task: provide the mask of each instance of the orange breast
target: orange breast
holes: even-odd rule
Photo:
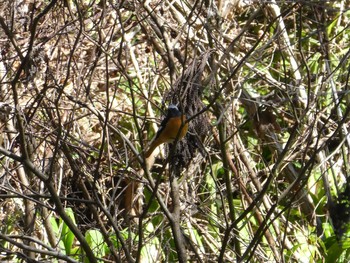
[[[178,137],[179,140],[183,138],[186,134],[188,130],[188,123],[185,123],[186,119],[184,115],[183,114],[182,119],[180,118],[173,118],[169,119],[164,129],[161,134],[159,139],[164,143],[168,143],[172,142]],[[180,134],[178,135],[180,128],[181,128]]]

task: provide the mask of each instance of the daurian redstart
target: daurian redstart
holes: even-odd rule
[[[166,117],[161,123],[161,125],[150,145],[148,149],[145,153],[145,157],[147,158],[151,155],[155,148],[164,143],[173,143],[176,139],[181,140],[186,134],[188,130],[188,124],[186,121],[186,116],[180,112],[177,106],[173,105],[169,105]]]

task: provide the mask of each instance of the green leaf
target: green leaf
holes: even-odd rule
[[[120,241],[119,240],[116,235],[117,234],[113,234],[110,238],[110,239],[113,243],[116,249],[120,249],[121,247]],[[129,231],[128,229],[124,229],[120,231],[119,232],[120,236],[125,240],[127,240],[129,237]],[[105,247],[106,251],[106,254],[110,253],[110,250],[108,246]],[[131,233],[132,235],[133,238],[133,233]]]
[[[330,263],[337,262],[337,261],[342,253],[343,251],[343,249],[339,245],[335,237],[336,236],[332,236],[329,241],[327,242],[332,241],[332,245],[329,248],[327,252],[327,256],[325,258],[325,263]]]
[[[66,252],[64,243],[61,239],[61,233],[60,228],[61,228],[59,224],[56,219],[52,216],[50,216],[49,220],[51,224],[52,229],[54,232],[56,238],[59,239],[59,243],[58,245],[62,253],[64,253]]]
[[[89,244],[94,254],[97,258],[103,258],[105,255],[106,248],[106,244],[104,241],[104,239],[102,234],[99,230],[93,229],[91,229],[87,231],[85,235],[87,243]]]
[[[154,230],[155,230],[153,225],[150,221],[145,227],[145,234],[147,237],[147,241],[141,250],[141,257],[140,261],[143,262],[155,262],[159,261],[160,258],[162,258],[162,252],[160,243],[159,239],[155,236],[154,235]]]
[[[75,237],[73,233],[63,220],[61,218],[61,222],[63,222],[62,228],[61,239],[63,241],[65,248],[66,254],[69,255],[71,254],[71,250],[73,245],[74,239]],[[66,211],[66,213],[71,220],[72,220],[75,225],[76,223],[73,210],[71,208],[67,208]]]

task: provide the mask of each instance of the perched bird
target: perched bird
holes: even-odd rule
[[[181,140],[186,134],[188,130],[188,124],[186,121],[186,116],[180,112],[177,106],[171,104],[168,108],[167,115],[161,123],[161,125],[157,133],[151,143],[148,149],[145,153],[145,157],[147,158],[151,155],[155,148],[164,143],[171,143],[175,141],[175,139]]]

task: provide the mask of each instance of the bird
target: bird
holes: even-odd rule
[[[145,153],[145,157],[148,158],[156,148],[160,145],[164,143],[173,143],[176,139],[181,140],[186,134],[188,130],[188,122],[186,122],[186,118],[185,114],[182,114],[176,105],[170,104],[168,107],[166,116],[161,123],[161,125],[154,138],[151,142],[150,145]]]

